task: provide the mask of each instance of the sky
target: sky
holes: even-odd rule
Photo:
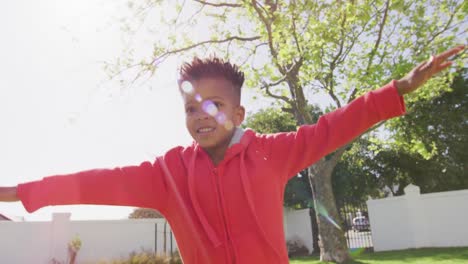
[[[185,129],[182,103],[176,85],[177,60],[168,60],[158,72],[146,83],[129,88],[121,87],[114,81],[108,81],[102,62],[113,60],[121,55],[124,46],[123,35],[116,21],[125,9],[124,1],[98,0],[73,1],[69,0],[18,0],[3,2],[0,11],[0,121],[0,186],[14,186],[19,183],[38,180],[46,176],[68,173],[95,168],[107,168],[138,164],[143,161],[150,160],[177,145],[187,145],[192,141]],[[43,208],[31,214],[27,213],[19,203],[0,203],[0,213],[11,216],[19,216],[28,221],[49,221],[53,212],[71,212],[71,220],[98,219],[125,219],[134,208],[103,206],[57,206]],[[146,43],[133,43],[136,49]]]

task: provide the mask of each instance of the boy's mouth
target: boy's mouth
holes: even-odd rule
[[[208,127],[201,127],[203,128],[199,128],[195,131],[197,131],[197,133],[202,134],[213,132],[215,129],[216,128]]]

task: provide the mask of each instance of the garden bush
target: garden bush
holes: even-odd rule
[[[170,255],[156,253],[148,250],[144,250],[140,252],[132,252],[127,258],[119,260],[115,260],[108,262],[100,262],[97,264],[182,264],[182,261],[178,252],[174,253],[172,256]]]
[[[302,240],[299,238],[293,238],[287,241],[287,243],[288,257],[294,257],[307,256],[309,255],[309,251]]]

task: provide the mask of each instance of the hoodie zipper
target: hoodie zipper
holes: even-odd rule
[[[225,212],[225,208],[223,198],[220,181],[220,174],[218,170],[218,168],[214,168],[213,171],[214,174],[216,179],[218,193],[218,197],[222,213],[223,223],[227,239],[227,243],[226,248],[228,252],[228,261],[231,263],[235,263],[234,258],[235,260],[235,257],[233,253],[232,243],[229,230],[227,223],[227,217]]]

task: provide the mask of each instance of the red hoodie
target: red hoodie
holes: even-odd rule
[[[242,131],[238,128],[223,161],[215,167],[206,152],[195,143],[190,146],[173,148],[153,162],[145,162],[140,165],[111,169],[97,169],[67,175],[47,177],[38,181],[18,185],[18,195],[27,211],[31,212],[48,205],[90,204],[119,205],[153,208],[161,212],[168,220],[176,237],[181,255],[185,264],[256,263],[289,263],[283,227],[283,197],[285,185],[289,179],[327,154],[349,142],[378,122],[405,113],[404,103],[392,82],[384,87],[366,94],[344,107],[321,117],[315,125],[303,125],[295,132],[260,135],[251,130]]]

